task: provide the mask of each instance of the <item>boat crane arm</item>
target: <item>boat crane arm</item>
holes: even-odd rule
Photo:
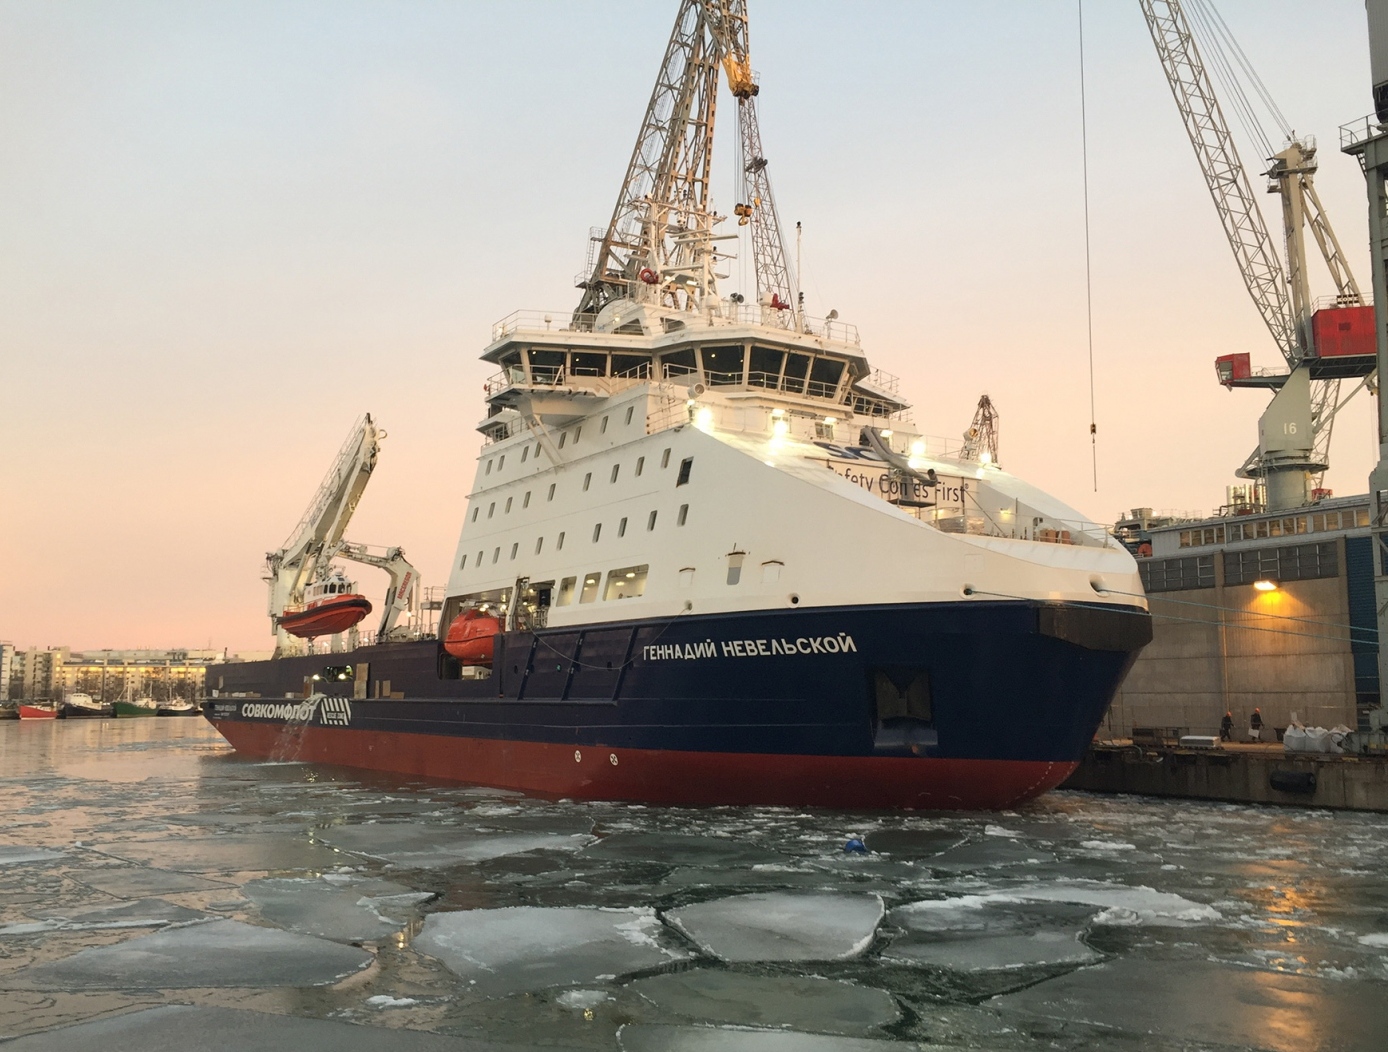
[[[418,615],[420,591],[418,571],[405,558],[403,550],[398,547],[373,549],[369,546],[342,540],[330,550],[330,558],[338,557],[386,571],[390,577],[390,583],[383,606],[381,619],[377,633],[377,642],[385,642],[397,638],[407,638],[414,625],[399,627],[398,622],[402,615],[408,615],[412,619]]]
[[[338,545],[376,465],[380,443],[386,433],[376,426],[369,413],[355,424],[297,526],[279,550],[267,553],[265,579],[268,585],[269,615],[277,635],[280,650],[294,646],[288,634],[279,628],[278,619],[288,605],[303,601],[305,587],[328,565],[331,557],[324,558],[324,550]]]

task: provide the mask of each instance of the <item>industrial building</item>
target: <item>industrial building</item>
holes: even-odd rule
[[[1139,566],[1154,618],[1154,640],[1141,654],[1111,707],[1101,737],[1126,738],[1137,728],[1160,728],[1194,734],[1217,734],[1223,714],[1231,711],[1237,730],[1243,735],[1256,706],[1269,727],[1281,728],[1296,720],[1306,725],[1359,727],[1379,700],[1378,651],[1368,496],[1324,500],[1292,513],[1239,508],[1243,513],[1157,525],[1148,518]]]

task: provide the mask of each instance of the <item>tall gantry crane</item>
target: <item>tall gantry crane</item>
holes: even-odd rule
[[[668,307],[690,310],[712,309],[717,297],[718,264],[731,257],[719,251],[715,242],[734,240],[737,234],[716,235],[713,228],[726,218],[713,212],[709,184],[720,66],[738,106],[741,200],[734,210],[740,225],[750,226],[758,300],[770,319],[788,327],[800,327],[799,296],[785,250],[762,146],[755,101],[760,89],[751,70],[746,0],[682,0],[672,33],[611,220],[602,236],[593,238],[594,254],[579,284],[583,291],[574,324],[585,328],[609,306],[622,301],[652,299]]]
[[[1181,0],[1140,0],[1153,42],[1246,287],[1285,361],[1286,371],[1252,371],[1247,353],[1221,356],[1216,363],[1220,381],[1229,387],[1264,387],[1276,392],[1259,422],[1259,444],[1236,474],[1265,482],[1268,507],[1278,511],[1308,504],[1326,467],[1334,416],[1347,400],[1339,400],[1341,378],[1362,378],[1366,384],[1373,371],[1373,322],[1315,190],[1316,148],[1313,139],[1288,134],[1287,147],[1269,158],[1268,190],[1281,198],[1286,265],[1285,269],[1262,217]],[[1337,289],[1334,305],[1318,311],[1310,295],[1305,232],[1309,228]],[[1234,102],[1241,116],[1252,119],[1252,111],[1234,79],[1233,65],[1248,65],[1235,44],[1235,62],[1217,54],[1215,68],[1226,87],[1239,95]],[[1217,49],[1221,37],[1233,43],[1226,26],[1205,0],[1189,0]]]

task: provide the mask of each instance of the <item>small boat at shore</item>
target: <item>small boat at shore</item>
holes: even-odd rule
[[[159,703],[156,708],[157,715],[162,717],[171,716],[191,716],[198,715],[200,710],[188,700],[176,696]]]
[[[98,701],[86,693],[77,692],[66,695],[61,707],[61,715],[65,718],[108,718],[114,715],[112,706]]]
[[[59,712],[58,704],[50,700],[36,700],[32,701],[21,701],[18,706],[18,715],[21,720],[50,720],[58,718]]]

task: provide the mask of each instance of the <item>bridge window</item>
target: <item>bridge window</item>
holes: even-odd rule
[[[638,377],[646,374],[650,360],[647,356],[615,353],[611,357],[611,375],[621,377]]]
[[[567,432],[561,432],[559,438],[558,444],[558,448],[562,450],[566,444],[567,436]]]
[[[549,487],[547,497],[547,501],[552,501],[554,497],[556,489],[556,484],[551,484]]]
[[[541,537],[537,538],[535,549],[535,554],[537,555],[541,553],[544,539],[542,535]]]
[[[500,548],[498,545],[494,550],[492,561],[493,564],[496,564],[499,560]]]
[[[488,517],[489,519],[493,517],[496,505],[493,501],[489,506]]]
[[[531,491],[526,491],[523,497],[523,501],[522,506],[523,509],[528,508],[530,502],[531,496]]]
[[[505,502],[504,511],[505,514],[509,514],[512,506],[513,501],[513,497],[508,497]]]
[[[689,505],[685,504],[680,506],[677,517],[677,526],[681,527],[685,525],[687,520]]]
[[[481,568],[480,567],[482,566],[484,557],[484,551],[480,550],[478,551],[474,566]]]
[[[629,406],[626,412],[624,423],[627,427],[631,424],[634,413],[634,406]]]
[[[601,420],[600,433],[605,434],[608,427],[609,420],[609,416],[605,415]]]
[[[611,472],[610,483],[615,483],[619,477],[620,464],[614,464]]]
[[[485,467],[485,475],[490,475],[493,469],[493,461],[488,460]]]
[[[510,554],[510,559],[515,560],[517,556],[519,544],[516,541],[512,546]]]
[[[681,462],[676,484],[677,487],[682,486],[689,483],[692,470],[693,457],[686,458]]]
[[[599,542],[601,532],[602,524],[597,522],[594,527],[592,537],[592,542],[595,543]]]
[[[634,474],[639,477],[643,472],[645,457],[639,457],[635,465]]]
[[[653,510],[649,513],[647,528],[648,532],[653,531],[655,527],[657,519],[657,510]]]
[[[473,507],[471,518],[471,522],[476,522],[480,511],[480,506]]]
[[[466,568],[468,556],[464,554],[461,561],[459,569],[461,570]]]
[[[521,459],[522,463],[525,463],[528,458],[529,452],[529,448],[528,444],[522,448]]]
[[[782,350],[758,346],[753,346],[749,360],[748,385],[774,389],[778,387],[785,354]]]
[[[582,487],[583,491],[588,491],[591,483],[592,473],[590,472],[585,474],[585,475]]]
[[[566,534],[565,531],[561,531],[558,535],[556,545],[556,550],[562,550]]]
[[[845,363],[841,360],[817,357],[812,366],[810,376],[810,384],[808,393],[822,397],[829,397],[835,393],[843,372]]]
[[[789,353],[786,359],[784,369],[784,390],[793,393],[803,393],[810,366],[810,356],[801,354]]]
[[[498,460],[497,467],[499,473],[504,467],[505,456],[503,453]]]
[[[667,448],[662,453],[661,468],[663,469],[668,467],[670,461],[671,449]]]
[[[690,348],[663,354],[661,360],[663,378],[685,375],[695,372],[697,368],[694,349]]]
[[[622,517],[619,522],[618,534],[619,538],[624,537],[626,530],[628,519],[627,517]]]
[[[710,385],[740,385],[743,381],[744,349],[741,345],[730,346],[708,347],[702,348],[703,368],[706,381]]]
[[[607,376],[608,357],[605,352],[582,352],[576,351],[572,353],[570,370],[573,375],[580,376]]]

